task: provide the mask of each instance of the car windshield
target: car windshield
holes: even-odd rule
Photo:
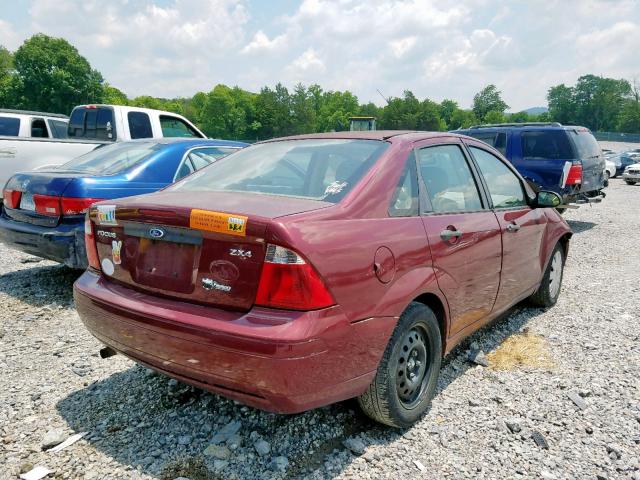
[[[280,141],[255,145],[234,153],[175,184],[168,190],[193,191],[224,191],[247,192],[298,197],[320,200],[336,203],[341,200],[366,173],[388,146],[387,142],[375,140],[331,139],[307,139],[301,140]]]
[[[82,172],[105,175],[111,175],[120,173],[140,163],[146,159],[161,148],[160,144],[148,142],[128,142],[126,143],[117,143],[100,147],[88,153],[74,159],[60,166],[59,169],[69,171]]]

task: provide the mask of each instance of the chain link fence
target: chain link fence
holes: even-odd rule
[[[612,132],[593,132],[595,138],[599,141],[624,142],[627,143],[640,143],[640,134],[635,134]]]

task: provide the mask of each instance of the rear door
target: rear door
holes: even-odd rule
[[[539,282],[542,274],[541,249],[547,221],[543,209],[533,209],[528,206],[525,191],[520,179],[504,161],[478,144],[467,142],[470,151],[481,173],[488,192],[490,204],[499,222],[502,236],[503,259],[500,286],[495,308],[500,310],[514,303],[530,292]]]
[[[421,200],[421,212],[432,255],[433,265],[437,273],[438,285],[448,300],[450,311],[450,335],[456,334],[474,323],[487,317],[492,311],[499,287],[502,252],[500,226],[494,214],[488,207],[487,201],[481,192],[471,163],[467,157],[462,144],[458,139],[453,139],[447,144],[435,141],[420,143],[416,151],[419,175],[425,193]]]
[[[582,165],[582,178],[581,191],[588,192],[602,189],[604,186],[604,175],[605,161],[602,155],[602,152],[598,143],[589,130],[585,128],[576,128],[578,129],[567,130],[566,133],[574,144],[577,155]]]

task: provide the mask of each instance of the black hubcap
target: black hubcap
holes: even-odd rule
[[[420,402],[422,392],[424,388],[426,381],[430,363],[428,345],[425,332],[421,327],[415,326],[407,332],[402,340],[397,366],[396,377],[396,385],[397,393],[399,398],[406,408],[412,408]]]

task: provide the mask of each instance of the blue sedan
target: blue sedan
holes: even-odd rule
[[[10,178],[3,191],[3,203],[0,215],[0,242],[19,250],[68,265],[72,268],[86,268],[87,262],[84,241],[84,215],[90,205],[98,201],[148,193],[159,190],[224,156],[244,147],[246,143],[218,140],[169,138],[139,140],[106,145],[55,168],[19,173]]]

